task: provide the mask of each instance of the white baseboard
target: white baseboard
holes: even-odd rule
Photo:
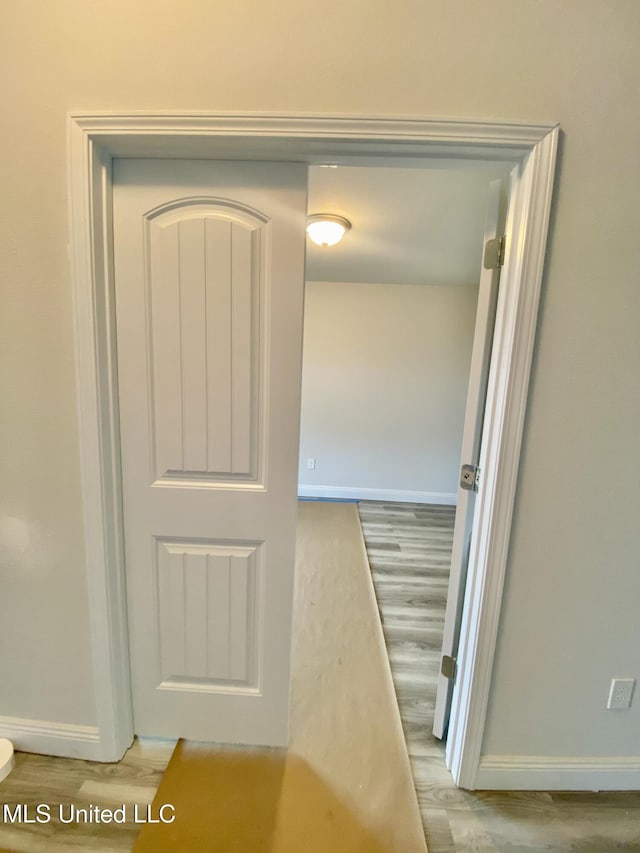
[[[0,716],[0,736],[11,741],[16,750],[50,755],[102,761],[102,745],[97,727],[35,720]]]
[[[457,493],[446,493],[406,490],[384,489],[374,489],[370,488],[299,484],[297,493],[301,497],[311,497],[331,499],[370,500],[392,502],[408,502],[428,504],[456,505]]]
[[[615,756],[597,757],[543,756],[520,756],[516,755],[498,756],[487,755],[481,758],[475,786],[476,790],[527,790],[594,791],[614,790],[625,791],[640,790],[640,756],[626,757]]]

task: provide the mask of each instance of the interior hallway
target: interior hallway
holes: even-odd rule
[[[608,853],[612,851],[640,851],[640,793],[486,792],[472,793],[455,788],[444,763],[444,744],[431,735],[446,600],[455,511],[454,507],[362,501],[358,507],[379,607],[429,853],[541,853]]]

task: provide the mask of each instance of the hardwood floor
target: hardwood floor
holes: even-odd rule
[[[640,792],[626,793],[466,792],[455,787],[444,764],[444,745],[431,735],[447,588],[455,509],[414,504],[391,504],[363,501],[358,506],[406,739],[427,841],[430,853],[531,853],[543,850],[558,853],[607,853],[611,851],[640,851]]]
[[[160,780],[174,743],[138,741],[120,763],[111,765],[18,753],[16,769],[0,784],[0,848],[29,853],[68,851],[119,851],[135,849],[152,853],[169,850],[179,853],[369,853],[425,853],[424,837],[392,684],[355,504],[302,502],[299,507],[295,601],[293,622],[290,752],[183,743],[172,760],[173,769]],[[175,804],[175,822],[169,825],[99,824],[14,824],[2,820],[2,804],[28,803],[30,817],[37,803],[49,804],[54,814],[58,804],[85,808],[92,804],[111,809],[127,803],[127,818],[136,806],[148,804],[156,793],[152,814],[158,815],[162,804]]]
[[[47,823],[13,823],[0,819],[0,848],[23,853],[49,853],[97,850],[113,853],[131,850],[141,827],[133,822],[133,807],[136,803],[142,816],[153,798],[175,746],[175,741],[136,740],[120,762],[110,764],[16,752],[16,768],[2,783],[0,793],[0,809],[5,803],[13,813],[17,804],[27,804],[29,818],[34,818],[36,805],[43,803],[50,805],[51,820]],[[59,806],[63,808],[63,818],[70,817],[69,806],[79,808],[97,806],[101,809],[125,808],[126,823],[60,823]]]
[[[455,788],[444,765],[444,746],[432,737],[431,730],[454,518],[451,507],[361,502],[359,510],[378,601],[429,853],[608,853],[612,851],[640,851],[640,793],[468,792]],[[113,765],[17,753],[15,770],[1,783],[0,804],[74,803],[113,808],[123,803],[150,803],[173,749],[173,742],[138,741],[119,764]],[[139,829],[135,825],[13,824],[0,821],[0,849],[30,853],[101,850],[107,853],[130,850]],[[369,745],[377,754],[380,740],[370,721],[381,724],[375,703],[361,724],[345,726],[343,733],[352,737],[354,731],[366,732]],[[342,533],[326,537],[337,550],[342,550]],[[330,579],[330,589],[340,590],[340,573]],[[357,660],[361,661],[367,654],[358,649]],[[372,808],[377,809],[378,798],[371,796]],[[330,742],[337,741],[333,730]]]

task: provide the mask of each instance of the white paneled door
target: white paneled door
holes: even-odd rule
[[[114,227],[118,370],[130,650],[135,731],[139,735],[273,745],[286,744],[288,727],[292,596],[293,592],[307,169],[301,164],[131,159],[114,161]]]
[[[477,308],[461,450],[461,465],[478,466],[479,462],[498,293],[500,268],[488,268],[483,265],[480,274]],[[458,489],[452,553],[443,636],[442,654],[455,660],[457,656],[475,510],[475,492],[464,488],[460,485]],[[502,231],[504,216],[501,203],[503,189],[501,179],[490,182],[488,194],[483,245],[497,238]],[[433,730],[435,736],[442,739],[447,733],[454,680],[440,672],[438,680]]]

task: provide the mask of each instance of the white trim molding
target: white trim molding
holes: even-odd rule
[[[461,624],[457,676],[453,691],[446,760],[457,786],[475,788],[489,696],[508,553],[540,292],[555,168],[558,132],[556,127],[536,145],[522,163],[512,181],[506,227],[505,259],[501,274],[486,400],[479,466],[483,473],[473,521],[468,570]]]
[[[558,126],[401,118],[329,117],[304,115],[230,114],[75,113],[69,116],[69,179],[79,428],[86,563],[89,593],[93,664],[101,761],[118,760],[133,738],[129,675],[116,383],[111,210],[111,164],[114,157],[170,157],[263,160],[294,160],[311,164],[412,165],[430,158],[504,162],[515,168],[510,194],[505,265],[502,272],[480,463],[484,477],[476,507],[462,629],[446,759],[457,785],[474,788],[478,770],[502,596],[547,233],[558,135]]]
[[[434,505],[441,505],[456,506],[457,493],[445,493],[407,490],[367,488],[363,487],[345,487],[339,486],[298,484],[298,496],[307,497],[343,500],[361,500],[395,502],[407,502]]]
[[[90,760],[102,760],[102,748],[99,731],[97,727],[27,719],[28,718],[0,717],[0,737],[9,739],[17,750],[21,751]]]
[[[508,755],[500,756],[487,755],[482,757],[476,779],[476,789],[485,790],[608,791],[612,790],[625,791],[640,790],[640,756],[629,757],[617,756],[592,757]]]

